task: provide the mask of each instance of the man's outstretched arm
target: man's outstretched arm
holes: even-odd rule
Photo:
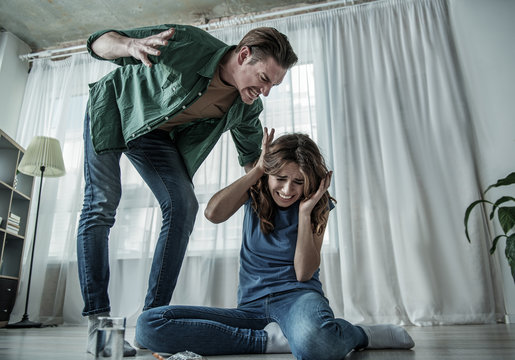
[[[97,39],[91,44],[91,48],[96,55],[109,60],[130,56],[140,61],[148,67],[152,67],[152,62],[148,59],[148,55],[152,55],[159,56],[161,52],[157,47],[166,46],[176,30],[172,28],[158,34],[139,39],[127,37],[113,31],[105,33]]]

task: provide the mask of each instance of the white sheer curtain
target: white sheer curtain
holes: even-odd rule
[[[265,126],[276,128],[278,133],[297,131],[308,133],[318,142],[335,174],[331,191],[338,203],[330,218],[330,224],[324,244],[321,271],[324,288],[336,314],[354,322],[390,322],[416,325],[493,322],[503,315],[503,303],[498,284],[498,264],[488,254],[486,241],[467,244],[463,232],[463,211],[483,186],[478,183],[478,160],[474,117],[469,112],[444,0],[385,0],[333,10],[213,31],[213,35],[229,43],[236,43],[250,29],[257,26],[273,26],[288,35],[301,61],[265,101],[265,110],[261,118]],[[111,69],[111,65],[80,55],[61,62],[35,61],[27,87],[18,139],[26,146],[34,134],[56,136],[62,141],[68,173],[66,177],[44,182],[33,285],[29,313],[49,322],[62,320],[67,323],[80,323],[82,303],[78,282],[75,255],[76,225],[82,202],[82,119],[87,96],[87,83],[99,78]],[[209,196],[241,175],[231,138],[225,135],[195,177],[194,182],[201,207],[172,303],[235,306],[241,223],[241,212],[223,225],[212,225],[201,215]],[[159,209],[152,195],[126,160],[122,158],[124,194],[110,238],[111,271],[110,292],[114,314],[124,314],[133,325],[142,306],[153,248],[160,222]],[[476,239],[489,237],[479,216],[473,223]],[[12,317],[22,316],[23,306],[19,300]]]

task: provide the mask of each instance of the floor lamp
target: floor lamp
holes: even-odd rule
[[[10,328],[23,328],[42,327],[41,323],[29,321],[28,309],[29,297],[36,239],[38,219],[43,177],[58,177],[65,174],[65,168],[60,145],[58,140],[54,138],[40,136],[36,136],[32,140],[23,157],[17,169],[22,173],[31,176],[41,176],[40,182],[35,222],[30,263],[25,306],[25,311],[21,321],[6,326]]]

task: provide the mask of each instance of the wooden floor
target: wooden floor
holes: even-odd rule
[[[515,324],[494,324],[486,325],[439,326],[429,327],[406,327],[417,345],[411,351],[373,350],[350,353],[346,360],[380,359],[385,360],[464,360],[504,360],[515,359]],[[81,359],[92,360],[93,356],[85,354],[85,347],[86,327],[75,327],[59,326],[36,329],[0,329],[0,360],[64,360]],[[210,356],[209,359],[218,360],[252,359],[257,360],[290,360],[295,358],[290,354],[275,355]],[[139,350],[135,359],[155,359],[148,350]],[[134,328],[129,328],[126,333],[126,339],[131,342],[134,337]]]

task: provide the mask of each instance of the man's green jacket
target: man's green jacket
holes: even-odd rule
[[[160,48],[161,56],[148,56],[154,65],[150,68],[130,56],[109,61],[121,66],[90,86],[88,109],[91,121],[90,130],[94,148],[97,153],[126,150],[128,142],[160,126],[195,102],[206,90],[221,59],[229,51],[235,49],[195,26],[173,25],[169,24],[123,31],[115,30],[105,30],[94,33],[88,40],[87,47],[90,54],[97,59],[106,60],[96,55],[91,48],[91,44],[103,34],[113,31],[125,36],[135,38],[142,38],[157,34],[170,28],[175,28],[175,33],[166,46]],[[230,130],[239,155],[238,160],[242,166],[259,158],[263,130],[258,117],[264,106],[259,98],[251,105],[244,104],[239,96],[222,119],[204,118],[175,127],[170,134],[184,160],[188,172],[191,178],[225,131]]]

